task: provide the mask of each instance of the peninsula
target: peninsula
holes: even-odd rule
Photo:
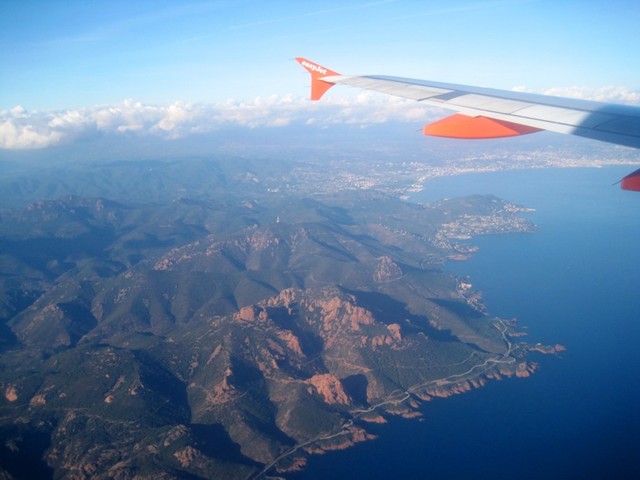
[[[237,161],[182,164],[183,174],[208,180],[210,191],[191,190],[176,196],[172,163],[154,163],[154,176],[143,185],[149,201],[127,201],[115,191],[102,197],[67,195],[2,211],[0,245],[2,268],[0,383],[0,470],[6,478],[196,478],[256,479],[303,467],[307,456],[372,439],[368,426],[394,415],[418,417],[420,402],[468,391],[499,377],[525,377],[536,371],[529,352],[553,353],[561,348],[523,342],[514,322],[493,317],[470,282],[443,273],[444,262],[473,255],[473,236],[498,233],[529,233],[536,229],[526,217],[527,209],[492,196],[474,196],[422,205],[399,199],[396,195],[367,189],[315,194],[283,193],[266,186],[274,171]],[[140,165],[118,165],[108,171],[93,168],[93,183],[107,192],[116,174],[128,175],[122,182],[132,182]]]

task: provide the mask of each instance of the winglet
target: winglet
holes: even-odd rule
[[[311,74],[311,100],[319,100],[329,88],[336,84],[323,80],[323,77],[337,75],[341,75],[336,72],[301,57],[297,57],[296,61]]]
[[[627,190],[636,191],[640,191],[640,169],[633,172],[622,179],[620,183],[622,189]]]

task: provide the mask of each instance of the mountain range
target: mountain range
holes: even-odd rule
[[[329,194],[296,187],[293,175],[280,185],[277,176],[292,171],[291,163],[272,165],[252,161],[200,159],[182,162],[123,163],[77,167],[63,188],[53,179],[16,176],[4,182],[17,195],[12,208],[0,211],[0,462],[2,478],[254,478],[303,467],[306,456],[372,439],[366,427],[391,415],[418,416],[420,403],[482,386],[489,378],[531,375],[536,365],[527,358],[531,350],[552,352],[559,348],[523,343],[513,323],[491,316],[468,280],[448,276],[441,268],[446,261],[468,257],[475,250],[468,239],[480,234],[534,231],[523,208],[492,196],[475,196],[423,205],[399,199],[393,194],[366,189],[343,190]],[[308,185],[309,177],[301,173],[300,184]]]

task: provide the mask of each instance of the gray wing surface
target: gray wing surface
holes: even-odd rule
[[[477,87],[386,76],[353,76],[334,75],[321,77],[322,81],[334,84],[347,85],[406,98],[431,105],[456,111],[462,114],[473,117],[481,116],[528,126],[533,128],[580,136],[622,145],[640,148],[640,108],[630,106],[605,104],[597,102]]]
[[[434,106],[452,110],[458,113],[423,127],[426,135],[471,139],[494,138],[521,135],[543,130],[573,135],[636,148],[640,148],[640,107],[603,103],[535,94],[397,77],[372,75],[358,76],[346,76],[303,58],[295,58],[311,75],[311,100],[319,100],[334,84],[346,85],[406,98]],[[621,188],[628,190],[640,191],[640,169],[621,179]]]

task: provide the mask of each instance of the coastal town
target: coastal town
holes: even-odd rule
[[[268,184],[267,190],[278,194],[283,191],[294,193],[309,191],[311,186],[314,192],[327,194],[347,190],[378,190],[406,199],[412,195],[427,188],[429,181],[437,178],[479,173],[489,173],[512,170],[556,168],[599,168],[615,165],[639,165],[640,156],[636,151],[626,148],[607,145],[589,144],[589,148],[577,148],[572,144],[565,147],[541,143],[534,148],[520,149],[510,146],[503,149],[488,149],[481,143],[475,142],[460,153],[460,148],[442,151],[432,152],[423,146],[425,150],[408,154],[403,158],[397,154],[394,158],[387,157],[384,151],[371,150],[368,154],[353,158],[348,153],[328,150],[320,160],[312,156],[297,163],[288,175]],[[331,182],[326,181],[328,171],[332,176]]]

